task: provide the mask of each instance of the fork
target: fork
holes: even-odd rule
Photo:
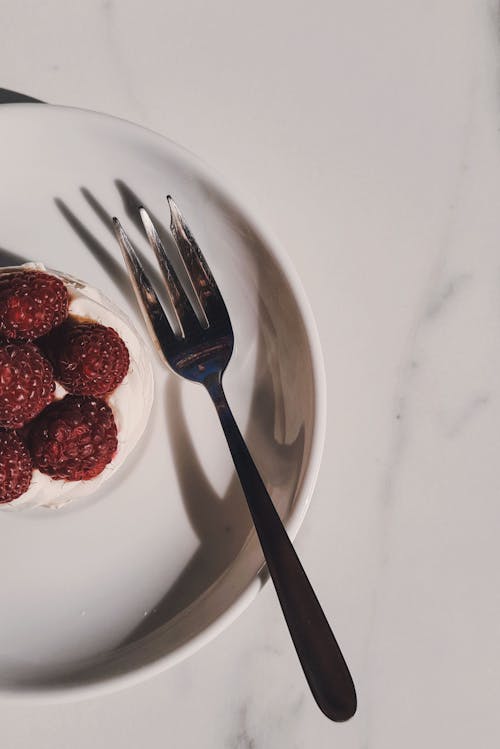
[[[356,693],[350,673],[337,642],[233,416],[223,391],[222,378],[233,352],[234,338],[230,319],[225,303],[204,257],[174,200],[168,195],[171,222],[170,229],[185,267],[195,298],[199,302],[202,321],[197,315],[168,257],[157,230],[144,207],[138,208],[149,243],[154,251],[163,276],[178,331],[171,326],[155,291],[133,246],[117,218],[113,218],[114,229],[127,266],[132,284],[152,339],[164,361],[177,375],[203,385],[214,402],[234,462],[289,631],[311,691],[319,707],[329,719],[340,722],[349,719],[356,711]]]

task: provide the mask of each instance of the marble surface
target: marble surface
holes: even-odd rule
[[[497,0],[314,2],[145,1],[23,2],[5,1],[0,28],[0,85],[49,101],[108,112],[148,126],[193,149],[232,181],[288,249],[311,300],[324,348],[329,396],[325,456],[312,506],[297,540],[298,549],[350,663],[358,689],[359,711],[347,725],[333,725],[318,712],[304,682],[270,586],[231,628],[189,660],[148,682],[102,698],[55,705],[0,702],[2,746],[13,749],[202,747],[206,749],[323,748],[353,749],[488,748],[499,744],[500,597],[495,573],[499,565],[500,287],[500,13]]]

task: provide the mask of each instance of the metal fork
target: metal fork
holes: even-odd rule
[[[115,230],[137,298],[154,343],[168,366],[178,375],[203,385],[214,402],[243,489],[272,579],[295,647],[310,688],[320,709],[333,721],[345,721],[356,712],[356,693],[350,673],[335,638],[236,423],[223,391],[222,378],[233,351],[234,338],[229,315],[225,303],[204,257],[173,199],[167,196],[171,219],[170,228],[183,261],[195,295],[199,302],[205,319],[200,322],[177,275],[174,270],[150,216],[142,206],[139,211],[149,242],[157,257],[176,319],[178,332],[173,331],[156,293],[128,237],[117,218],[113,219]]]

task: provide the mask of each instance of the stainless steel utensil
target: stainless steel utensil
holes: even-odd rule
[[[183,261],[195,295],[200,305],[197,315],[167,255],[154,224],[145,208],[138,208],[149,242],[157,257],[176,319],[178,330],[172,328],[155,291],[126,233],[117,219],[113,219],[116,234],[140,305],[153,340],[165,363],[178,375],[203,385],[214,402],[243,489],[272,579],[295,647],[311,690],[321,710],[333,721],[345,721],[355,713],[357,701],[353,681],[336,640],[235,421],[223,391],[222,378],[233,351],[234,338],[230,318],[223,299],[204,257],[173,199],[168,196],[171,218],[171,231]]]

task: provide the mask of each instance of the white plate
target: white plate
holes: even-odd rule
[[[124,685],[180,661],[218,633],[244,610],[264,583],[263,558],[213,407],[202,388],[167,374],[154,354],[156,389],[154,412],[145,438],[123,469],[96,495],[62,509],[0,514],[1,581],[0,591],[0,691],[6,695],[66,696]],[[225,378],[227,395],[265,481],[292,538],[302,521],[317,476],[324,435],[325,391],[320,348],[310,310],[289,261],[205,165],[165,138],[121,120],[81,110],[32,104],[13,104],[0,107],[1,178],[0,187],[0,264],[7,265],[34,260],[81,278],[103,291],[129,314],[146,336],[109,225],[109,216],[117,215],[145,254],[148,245],[134,223],[137,204],[144,204],[166,225],[169,219],[164,195],[171,192],[185,215],[215,274],[232,318],[237,346]]]

